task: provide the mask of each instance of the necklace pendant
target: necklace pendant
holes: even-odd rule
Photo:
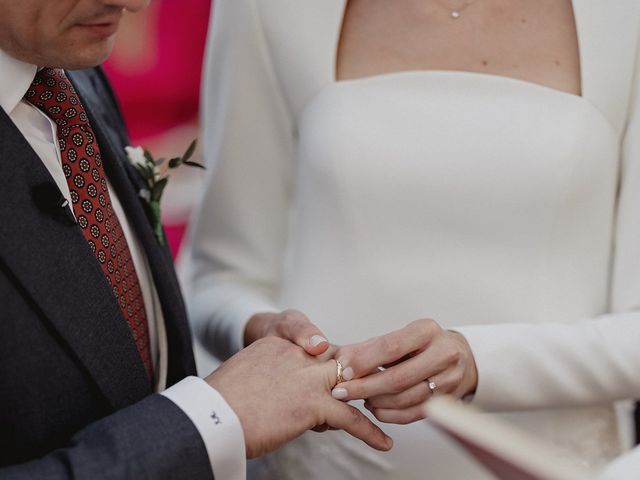
[[[460,11],[456,10],[452,10],[450,13],[450,17],[453,19],[457,19],[460,18]]]

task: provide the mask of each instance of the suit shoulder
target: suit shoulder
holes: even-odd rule
[[[116,94],[113,89],[103,68],[100,66],[97,67],[70,72],[73,83],[82,88],[83,91],[98,99],[99,99],[99,109],[101,114],[106,121],[115,128],[117,127],[118,132],[122,137],[122,141],[128,145],[128,133],[126,130],[126,124],[123,117]]]

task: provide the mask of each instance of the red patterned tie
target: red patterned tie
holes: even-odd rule
[[[74,212],[78,223],[107,280],[111,286],[122,313],[128,323],[149,378],[153,378],[147,317],[140,286],[126,239],[111,202],[99,148],[87,115],[74,88],[62,70],[45,68],[38,72],[25,98],[48,116],[56,123],[63,170],[69,187]]]

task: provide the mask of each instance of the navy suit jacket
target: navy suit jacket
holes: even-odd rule
[[[57,188],[46,167],[4,111],[0,110],[0,479],[52,478],[120,479],[213,478],[204,444],[194,425],[172,401],[153,393],[130,332],[104,276],[77,225],[70,220],[61,207],[47,205],[39,193],[43,187]],[[69,73],[86,109],[96,134],[107,174],[147,255],[163,310],[169,346],[168,386],[195,372],[191,336],[170,253],[155,238],[138,194],[143,185],[124,153],[128,140],[113,94],[100,68]]]

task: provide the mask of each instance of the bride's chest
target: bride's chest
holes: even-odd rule
[[[300,119],[297,160],[300,194],[307,201],[322,202],[325,196],[341,198],[357,217],[371,211],[388,213],[387,223],[396,222],[399,212],[419,218],[442,216],[461,226],[472,225],[477,221],[516,222],[537,216],[553,217],[558,211],[610,209],[615,197],[619,157],[617,136],[608,120],[584,99],[526,82],[494,76],[451,72],[408,72],[337,84],[325,89],[305,109]]]
[[[263,35],[265,54],[271,64],[287,106],[295,123],[309,103],[328,86],[332,85],[336,77],[336,62],[343,17],[347,0],[243,0],[253,2],[257,13],[257,26]],[[594,0],[573,0],[576,27],[577,33],[583,97],[604,113],[620,134],[624,126],[627,115],[637,48],[640,20],[640,4],[635,0],[619,0],[613,8],[606,2],[598,2]]]

